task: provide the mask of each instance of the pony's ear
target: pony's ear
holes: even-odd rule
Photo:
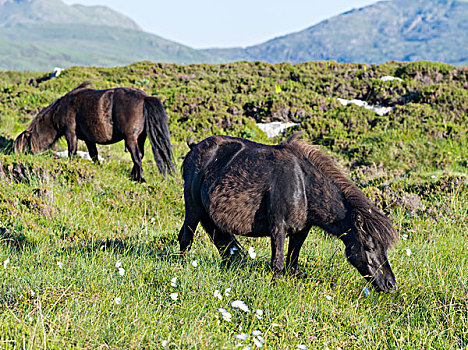
[[[16,139],[14,145],[14,150],[15,154],[26,152],[30,150],[29,140],[31,136],[31,134],[27,131],[23,131]]]

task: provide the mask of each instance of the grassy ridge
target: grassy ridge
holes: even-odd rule
[[[277,142],[285,136],[269,141],[256,126],[254,121],[291,120],[299,122],[308,139],[323,146],[373,201],[392,216],[402,239],[389,256],[400,286],[395,295],[364,294],[365,281],[344,261],[342,244],[314,228],[310,233],[300,259],[301,277],[285,278],[276,285],[270,285],[269,259],[270,252],[268,239],[243,239],[243,245],[254,247],[258,255],[229,270],[221,268],[216,250],[201,229],[186,260],[177,256],[176,236],[183,220],[182,182],[179,175],[165,181],[157,172],[148,147],[143,166],[148,184],[135,184],[128,179],[131,163],[121,144],[98,148],[105,161],[99,166],[84,160],[60,160],[51,152],[40,156],[10,155],[7,146],[0,158],[0,260],[7,268],[0,267],[0,347],[95,348],[161,348],[164,339],[170,348],[233,348],[237,342],[254,347],[252,330],[261,330],[267,348],[293,348],[302,343],[310,348],[437,348],[460,349],[468,346],[468,220],[466,123],[468,70],[429,62],[393,63],[377,66],[336,64],[331,62],[274,65],[244,62],[226,65],[177,66],[144,62],[121,68],[70,68],[58,79],[35,86],[26,84],[28,79],[41,73],[10,72],[0,73],[0,115],[3,147],[23,129],[40,109],[84,80],[90,80],[99,88],[118,86],[136,86],[163,99],[168,114],[178,164],[188,149],[184,141],[189,135],[197,140],[216,133],[244,136],[262,142]],[[384,117],[355,106],[342,106],[335,98],[364,98],[371,104],[386,104],[396,108]],[[252,312],[245,312],[230,306],[236,298],[245,302]],[[232,314],[232,321],[225,321],[217,308],[224,308]],[[382,74],[400,77],[401,81],[381,82]],[[249,333],[247,341],[235,340],[234,334]],[[122,277],[115,266],[119,260],[125,271]],[[264,310],[260,319],[254,315],[255,309]],[[214,296],[215,289],[222,293],[222,300]],[[54,147],[65,150],[64,141]],[[175,302],[169,294],[179,293]],[[176,276],[176,288],[169,281]]]

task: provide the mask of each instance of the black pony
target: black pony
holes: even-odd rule
[[[110,144],[125,140],[125,148],[130,152],[134,165],[131,174],[132,178],[137,181],[143,181],[141,161],[144,155],[144,143],[148,135],[158,169],[163,175],[174,170],[172,161],[173,157],[165,110],[158,98],[149,96],[141,90],[126,87],[103,90],[96,90],[89,88],[90,83],[85,82],[41,110],[25,131],[18,136],[15,142],[15,153],[22,152],[30,152],[34,154],[47,150],[61,137],[65,136],[70,157],[75,156],[77,151],[77,139],[85,140],[91,158],[98,163],[98,153],[96,144]]]
[[[389,218],[382,214],[378,210],[353,183],[337,169],[332,158],[321,152],[318,148],[299,141],[300,134],[296,133],[285,142],[274,146],[260,144],[240,138],[224,136],[214,136],[206,139],[197,144],[190,144],[191,151],[187,155],[183,164],[185,211],[185,220],[179,234],[180,248],[182,252],[190,248],[197,225],[200,221],[225,261],[242,248],[233,234],[252,237],[271,236],[271,265],[276,278],[284,271],[284,251],[285,237],[290,237],[286,266],[294,271],[297,266],[299,253],[310,229],[314,224],[344,241],[347,260],[379,291],[388,291],[396,287],[396,280],[387,258],[387,250],[397,240],[397,234]]]

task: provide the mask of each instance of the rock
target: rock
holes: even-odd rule
[[[402,79],[397,77],[389,76],[382,76],[381,78],[380,76],[380,80],[385,82],[386,81],[391,81],[395,80],[402,81]]]
[[[78,151],[77,152],[77,156],[83,159],[92,160],[88,152]],[[60,152],[56,152],[56,155],[61,158],[67,158],[68,156],[68,151],[58,151]],[[99,161],[103,161],[105,159],[100,156],[98,156]]]
[[[261,130],[270,138],[282,134],[287,129],[291,127],[298,126],[300,125],[298,123],[282,122],[272,122],[270,123],[258,123],[256,124],[259,128]]]
[[[348,100],[340,98],[336,98],[341,104],[345,106],[349,104],[354,104],[361,107],[374,111],[378,115],[382,116],[390,112],[395,108],[391,107],[379,105],[371,105],[367,104],[367,102],[360,100],[355,99],[353,100]]]

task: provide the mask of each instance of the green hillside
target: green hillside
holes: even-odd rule
[[[210,49],[205,52],[222,57],[226,60],[237,60],[241,59],[260,60],[272,63],[289,62],[293,63],[316,60],[335,60],[339,62],[351,62],[382,63],[389,60],[410,61],[424,60],[437,61],[458,65],[467,65],[468,29],[468,2],[459,0],[393,0],[379,2],[369,6],[347,12],[321,22],[304,30],[273,39],[264,43],[242,49]]]
[[[190,63],[216,63],[222,60],[207,53],[190,48],[142,31],[135,22],[125,16],[105,7],[92,7],[76,5],[68,6],[60,0],[31,0],[27,1],[11,0],[0,1],[0,70],[50,70],[55,67],[84,66],[114,66],[128,64],[135,61],[148,60],[183,64]]]
[[[88,65],[111,66],[121,65],[140,60],[150,59],[158,61],[184,63],[204,62],[213,63],[219,61],[210,55],[169,41],[148,33],[124,28],[71,24],[36,24],[13,27],[0,28],[0,69],[29,70],[51,70],[54,66],[65,67],[72,65]]]
[[[468,345],[468,149],[467,144],[468,68],[421,61],[410,63],[391,62],[381,65],[347,64],[319,61],[294,65],[245,62],[216,65],[181,65],[145,62],[114,68],[73,67],[65,70],[58,78],[33,86],[27,80],[42,77],[44,73],[0,71],[0,264],[0,345],[5,348],[107,348],[226,349],[253,347],[263,339],[265,349],[294,349],[301,344],[310,349],[465,349]],[[388,256],[400,287],[394,294],[377,294],[345,260],[342,243],[313,228],[300,254],[298,277],[285,276],[276,285],[271,283],[269,238],[243,238],[240,243],[257,251],[255,259],[247,257],[231,268],[221,267],[218,252],[200,227],[186,259],[178,255],[177,235],[184,218],[183,187],[180,173],[165,179],[157,172],[148,143],[143,164],[147,184],[130,182],[131,160],[122,143],[97,147],[104,160],[99,166],[82,159],[67,160],[56,157],[55,151],[67,149],[63,139],[51,151],[37,156],[11,154],[12,141],[41,109],[86,79],[99,88],[132,85],[162,99],[168,114],[177,167],[188,150],[186,139],[200,140],[214,134],[234,135],[272,144],[285,139],[286,134],[268,140],[255,122],[293,121],[301,125],[288,131],[304,130],[304,140],[318,144],[336,159],[339,167],[392,219],[401,239]],[[343,106],[337,98],[357,99],[394,108],[387,114],[381,116],[358,105]],[[233,300],[245,301],[250,313],[232,307]],[[227,321],[218,308],[226,309],[232,317]],[[382,81],[384,75],[400,79]]]

